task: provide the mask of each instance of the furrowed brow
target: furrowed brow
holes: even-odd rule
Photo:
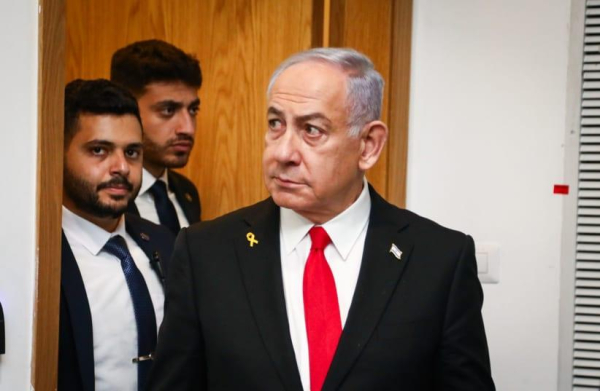
[[[88,141],[83,145],[88,146],[98,146],[109,147],[111,148],[115,146],[115,144],[114,143],[107,140],[96,139]]]
[[[324,115],[321,113],[312,113],[310,114],[299,116],[298,115],[297,120],[301,122],[305,122],[317,119],[322,120],[329,122],[330,122],[328,118]]]
[[[284,113],[280,110],[272,106],[268,108],[267,113],[268,114],[272,114],[278,116],[282,116],[283,114]]]
[[[151,106],[152,109],[162,109],[166,107],[170,107],[178,109],[183,107],[183,103],[181,102],[176,101],[172,100],[166,100],[158,102]]]
[[[323,124],[328,127],[331,126],[331,122],[324,114],[320,113],[316,112],[318,113],[312,113],[305,115],[299,116],[294,119],[295,123],[298,125],[304,124],[311,121],[316,120],[322,121]]]
[[[127,145],[127,148],[140,149],[144,148],[143,147],[143,145],[140,141],[139,143],[132,143]]]

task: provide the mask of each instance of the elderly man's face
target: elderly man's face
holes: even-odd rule
[[[362,148],[361,137],[348,137],[348,115],[346,103],[346,89],[347,79],[344,72],[330,65],[312,61],[294,65],[284,71],[274,83],[268,101],[266,145],[263,157],[263,171],[267,188],[277,205],[291,209],[316,223],[324,223],[343,211],[355,201],[361,191],[363,171],[358,167]]]

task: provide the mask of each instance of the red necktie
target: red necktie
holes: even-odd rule
[[[305,267],[303,279],[303,293],[305,318],[308,341],[311,391],[320,391],[325,379],[338,344],[342,329],[337,293],[333,274],[325,258],[324,250],[331,240],[326,231],[321,227],[313,227],[310,231],[312,246]]]

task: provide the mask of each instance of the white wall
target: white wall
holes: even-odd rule
[[[557,391],[559,291],[562,197],[552,193],[554,184],[563,183],[566,97],[570,10],[570,2],[563,0],[502,0],[494,1],[462,0],[415,0],[414,16],[407,207],[444,225],[472,234],[476,241],[492,241],[500,244],[500,282],[496,285],[485,284],[484,316],[490,346],[493,374],[499,391]]]
[[[36,170],[37,132],[37,1],[22,1],[0,0],[0,86],[0,165],[2,171],[0,222],[0,301],[4,309],[6,324],[6,355],[0,355],[0,391],[26,390],[30,389],[34,287],[35,272]]]

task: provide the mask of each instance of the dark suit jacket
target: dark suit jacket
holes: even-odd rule
[[[200,221],[201,217],[201,206],[199,194],[194,184],[183,175],[171,170],[168,170],[168,175],[169,187],[172,192],[175,193],[177,201],[182,208],[187,219],[190,225]],[[140,216],[139,210],[133,200],[128,207],[128,213]]]
[[[87,296],[81,274],[67,239],[63,232],[62,239],[61,296],[60,305],[58,391],[93,391],[95,386],[92,319]],[[159,261],[164,274],[168,274],[168,261],[173,250],[174,238],[172,233],[167,229],[133,215],[127,214],[126,219],[126,230],[153,263],[153,270],[158,271],[155,261]]]
[[[445,228],[405,210],[396,208],[385,201],[371,188],[372,206],[360,273],[346,323],[322,390],[432,390],[483,391],[494,390],[481,311],[483,296],[477,274],[473,240],[468,236]],[[289,332],[281,273],[279,241],[279,208],[270,199],[215,220],[195,225],[181,232],[176,243],[167,281],[166,314],[160,331],[154,366],[149,380],[150,390],[278,390],[301,391],[302,387]],[[402,251],[400,260],[390,252],[393,243]],[[251,246],[246,236],[251,231],[259,243]]]

